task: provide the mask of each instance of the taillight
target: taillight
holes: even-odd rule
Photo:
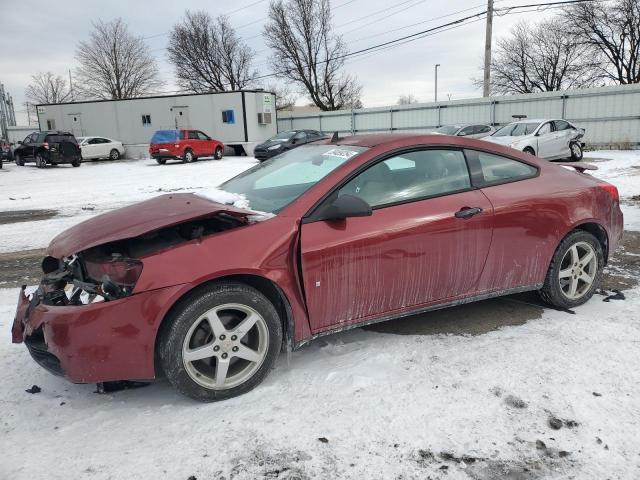
[[[177,148],[181,145],[178,144],[175,144],[174,147]]]
[[[604,184],[600,184],[600,188],[601,188],[608,193],[614,202],[618,203],[619,201],[619,193],[617,187],[611,184],[605,183]]]
[[[43,143],[43,148],[47,150],[49,149],[49,144],[46,142]]]
[[[117,298],[131,293],[142,272],[143,266],[142,262],[138,260],[125,258],[117,258],[110,260],[101,261],[85,260],[85,267],[89,276],[93,279],[101,283],[102,289],[107,297]]]

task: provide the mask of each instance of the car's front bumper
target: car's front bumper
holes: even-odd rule
[[[181,288],[177,285],[140,293],[121,299],[84,305],[55,306],[42,304],[37,291],[30,298],[25,295],[25,286],[20,290],[17,310],[12,329],[12,343],[25,343],[34,359],[44,368],[55,374],[62,375],[74,383],[90,383],[119,380],[144,379],[155,378],[154,360],[156,335],[160,324],[169,307],[173,304]]]

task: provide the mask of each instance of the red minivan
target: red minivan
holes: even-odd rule
[[[200,157],[213,157],[216,159],[221,159],[223,155],[224,144],[221,141],[213,139],[201,131],[197,130],[192,130],[183,129],[179,130],[159,130],[155,132],[150,142],[149,152],[152,158],[156,160],[158,164],[165,164],[168,159],[176,159],[180,160],[184,163],[189,163],[196,160]]]

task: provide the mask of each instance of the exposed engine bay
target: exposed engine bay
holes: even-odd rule
[[[76,305],[84,305],[97,302],[117,300],[131,295],[143,269],[143,258],[165,249],[187,242],[248,224],[248,220],[223,213],[219,213],[214,216],[190,221],[153,231],[138,237],[120,240],[91,248],[71,256],[58,259],[52,256],[45,257],[42,262],[43,277],[39,287],[34,295],[42,304],[59,306]]]

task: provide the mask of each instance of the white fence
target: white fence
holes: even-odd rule
[[[428,131],[443,125],[457,123],[489,123],[495,126],[503,125],[513,121],[513,115],[525,115],[529,118],[564,118],[586,130],[585,141],[589,146],[640,146],[640,84],[632,85],[495,97],[360,109],[298,114],[282,111],[278,112],[278,130],[299,129],[315,129],[330,133],[335,132],[354,134],[360,133]]]

